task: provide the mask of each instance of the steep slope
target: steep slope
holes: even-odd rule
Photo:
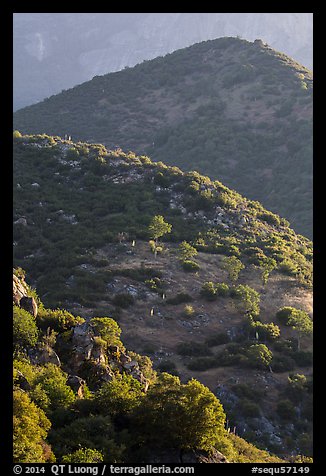
[[[47,136],[21,136],[14,134],[14,263],[26,270],[46,306],[60,306],[85,318],[109,315],[118,321],[129,349],[150,356],[156,368],[178,373],[183,382],[194,376],[216,394],[228,410],[229,427],[236,426],[239,434],[263,448],[281,455],[296,453],[311,455],[311,385],[312,363],[310,327],[312,311],[311,279],[312,275],[312,244],[308,239],[295,233],[285,220],[208,177],[150,161],[148,157],[107,149],[102,145],[78,143]],[[149,226],[155,216],[161,215],[173,228],[157,245]],[[300,316],[307,328],[289,323],[290,316]],[[290,306],[290,314],[286,319],[278,317],[278,311]],[[262,389],[253,394],[249,387]],[[303,416],[298,420],[293,416],[298,412]]]
[[[273,50],[259,41],[252,43],[234,38],[223,38],[197,44],[164,57],[145,62],[133,68],[99,77],[33,106],[22,109],[14,114],[14,127],[26,133],[70,134],[74,139],[100,142],[111,148],[118,146],[142,154],[148,154],[155,160],[182,167],[186,170],[195,170],[220,180],[252,199],[261,201],[266,207],[290,220],[292,226],[299,232],[312,237],[312,73],[284,55]]]
[[[120,339],[121,330],[116,322],[109,318],[93,318],[83,319],[62,309],[53,310],[45,308],[35,291],[26,283],[23,269],[14,269],[13,279],[14,395],[14,463],[50,462],[97,463],[101,462],[120,463],[177,463],[284,462],[279,458],[259,449],[224,428],[225,413],[218,399],[206,388],[194,379],[182,385],[179,379],[166,373],[155,372],[149,358],[127,350]],[[155,413],[153,402],[166,414],[161,423],[154,419]],[[35,313],[31,313],[27,303],[33,303]],[[183,407],[177,407],[180,396],[183,401]],[[204,411],[210,411],[213,421]],[[154,437],[159,429],[159,439]],[[217,448],[222,449],[227,455],[222,454]]]
[[[260,37],[274,48],[287,54],[307,67],[312,69],[312,13],[306,13],[182,13],[81,14],[58,13],[15,13],[14,18],[14,109],[30,105],[62,90],[91,79],[95,75],[121,70],[127,66],[133,66],[141,61],[154,58],[201,41],[232,35],[237,35],[250,41]]]

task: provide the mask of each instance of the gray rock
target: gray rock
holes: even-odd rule
[[[26,218],[22,217],[20,218],[15,221],[14,220],[14,225],[18,225],[27,226],[27,222]]]

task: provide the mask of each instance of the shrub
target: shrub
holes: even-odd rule
[[[58,309],[53,310],[51,309],[40,308],[38,312],[37,318],[37,322],[40,328],[44,330],[50,327],[51,328],[58,332],[63,332],[69,330],[73,327],[77,325],[81,324],[86,321],[79,316],[75,316],[66,310]]]
[[[290,318],[293,313],[295,313],[296,309],[292,307],[286,306],[282,308],[276,313],[276,316],[280,323],[284,325],[288,325],[289,318]]]
[[[221,345],[229,342],[231,340],[230,339],[227,333],[218,333],[206,339],[205,344],[210,347]]]
[[[275,341],[274,348],[275,350],[282,353],[290,355],[297,349],[297,344],[295,340],[293,339],[287,339],[283,340],[280,340],[276,342]]]
[[[157,277],[156,277],[149,279],[145,280],[145,284],[153,291],[159,291],[161,287],[161,279]]]
[[[121,455],[123,448],[116,443],[116,433],[110,416],[98,415],[91,415],[89,416],[75,419],[64,426],[57,426],[51,433],[51,444],[57,456],[64,458],[66,454],[70,460],[72,456],[75,460],[75,453],[83,448],[90,448],[104,455],[104,461],[112,463],[122,462]],[[79,456],[85,458],[86,455],[91,456],[87,453]],[[92,457],[98,457],[92,452]]]
[[[184,270],[184,271],[189,272],[194,272],[199,270],[200,268],[199,264],[193,261],[189,260],[186,260],[182,262],[182,266]]]
[[[226,270],[228,273],[229,279],[232,281],[236,281],[238,278],[241,270],[245,268],[244,264],[235,256],[231,256],[227,257],[224,257],[222,261],[222,269]]]
[[[207,345],[198,343],[194,341],[190,342],[185,342],[178,344],[177,348],[177,352],[179,355],[190,356],[203,356],[212,355],[212,353],[210,349],[208,349]]]
[[[249,400],[259,401],[263,398],[264,394],[264,391],[250,385],[246,384],[238,384],[232,386],[232,390],[239,398],[244,399],[242,398]]]
[[[217,367],[217,362],[215,357],[202,357],[195,359],[188,363],[187,366],[188,369],[196,371],[203,371],[207,370],[211,368]]]
[[[254,402],[247,399],[243,399],[240,401],[239,410],[243,417],[258,417],[260,414],[260,408],[258,404]]]
[[[272,341],[276,339],[280,336],[280,328],[276,325],[274,323],[270,323],[264,324],[258,321],[252,323],[252,327],[254,331],[258,333],[259,339],[268,340],[268,341]]]
[[[313,328],[313,323],[309,316],[305,311],[291,307],[284,307],[278,311],[276,315],[279,320],[285,325],[290,326],[297,332],[298,345],[298,349],[300,349],[300,341],[303,336],[307,336],[312,334]]]
[[[294,276],[296,275],[298,270],[297,266],[292,260],[288,259],[284,259],[278,266],[279,271],[285,274],[290,276]]]
[[[266,345],[262,344],[255,344],[250,346],[247,350],[246,354],[249,360],[248,361],[249,365],[254,367],[263,369],[267,367],[271,364],[273,355]]]
[[[53,410],[56,408],[61,407],[65,408],[75,401],[75,396],[73,391],[70,386],[67,385],[67,374],[61,370],[58,366],[49,363],[44,366],[36,377],[34,383],[36,390],[33,395],[35,399],[40,398],[36,401],[41,407],[42,403],[45,405],[44,410]]]
[[[19,306],[13,306],[13,339],[15,346],[28,347],[33,347],[37,344],[38,336],[39,332],[34,318],[30,313],[25,310],[18,307]]]
[[[116,321],[111,318],[105,317],[94,317],[90,319],[90,326],[94,329],[95,333],[99,336],[105,341],[107,345],[116,345],[122,348],[124,347],[120,340],[121,330],[119,326]]]
[[[280,225],[280,217],[275,214],[274,213],[265,211],[264,213],[258,213],[256,217],[272,225]]]
[[[161,361],[157,368],[162,372],[170,372],[175,370],[176,368],[176,366],[174,362],[169,360],[164,360],[166,361]]]
[[[183,241],[179,246],[179,251],[182,262],[183,261],[189,260],[198,254],[197,250],[191,245],[185,241]]]
[[[14,139],[21,138],[22,136],[22,135],[18,130],[14,130],[13,133],[13,137]]]
[[[216,293],[218,296],[225,297],[229,295],[230,290],[229,286],[225,283],[216,283],[215,287]]]
[[[273,356],[272,366],[272,370],[277,373],[282,373],[282,372],[294,370],[296,366],[295,362],[291,357],[284,355],[280,357],[275,355],[276,356]]]
[[[65,455],[62,458],[62,463],[102,463],[104,458],[103,454],[99,451],[94,449],[88,448],[80,448],[80,449],[75,451],[75,452]]]
[[[246,313],[248,317],[253,318],[257,318],[259,315],[260,309],[259,305],[260,299],[259,293],[249,286],[240,284],[231,290],[231,296],[234,296],[237,300],[236,304],[239,310]]]
[[[20,390],[13,391],[13,461],[16,463],[42,463],[54,459],[52,452],[46,457],[44,440],[51,426],[50,422],[43,411],[33,402],[29,398],[28,394]]]
[[[217,299],[217,296],[216,287],[213,282],[205,282],[202,287],[200,293],[200,295],[210,301]]]
[[[169,304],[175,305],[183,303],[191,302],[194,299],[188,293],[184,293],[183,292],[179,293],[175,296],[166,300],[166,303]]]
[[[291,421],[295,418],[295,408],[293,404],[290,400],[284,399],[285,400],[280,400],[277,405],[277,412],[279,416],[282,420]]]
[[[134,304],[134,298],[131,294],[127,293],[118,293],[120,294],[116,294],[112,300],[113,304],[114,304],[122,308],[127,308],[133,304]]]
[[[128,413],[136,406],[137,406],[142,395],[142,391],[141,384],[130,375],[124,374],[117,376],[112,382],[104,383],[100,389],[95,393],[94,402],[97,409],[101,414],[106,415],[108,414],[113,416],[119,414],[123,415]]]
[[[195,312],[193,306],[189,305],[185,305],[184,310],[184,312],[183,310],[185,316],[188,317],[189,317],[193,316],[194,312]]]
[[[295,361],[297,365],[303,367],[307,366],[311,366],[313,363],[313,353],[309,351],[297,351],[292,354],[292,357]]]

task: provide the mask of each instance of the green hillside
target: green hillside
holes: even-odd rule
[[[312,310],[312,242],[291,230],[287,221],[222,184],[196,172],[187,172],[120,149],[108,150],[103,145],[69,141],[46,135],[22,135],[16,132],[14,136],[14,266],[23,268],[46,308],[61,308],[88,321],[93,318],[109,316],[120,324],[126,347],[131,351],[150,358],[156,371],[167,371],[179,377],[183,386],[193,377],[213,392],[226,408],[229,429],[237,428],[235,438],[242,438],[285,459],[291,454],[311,456]],[[77,323],[68,315],[47,311],[40,325],[46,332],[47,327],[64,333]],[[89,379],[87,368],[80,367],[77,374],[91,385],[97,378]],[[229,458],[239,458],[221,446],[214,446]],[[59,455],[74,450],[60,446]],[[66,319],[72,324],[68,329],[64,323]],[[252,393],[251,388],[262,389]],[[60,433],[59,439],[68,437]]]
[[[15,304],[13,309],[14,347],[13,375],[14,381],[13,402],[14,418],[13,431],[14,463],[98,463],[102,462],[131,464],[156,463],[180,463],[270,462],[277,463],[284,460],[257,448],[231,432],[225,427],[226,416],[222,405],[209,389],[194,379],[182,384],[179,378],[168,373],[154,371],[150,358],[128,351],[120,339],[121,330],[114,320],[107,317],[83,319],[62,309],[51,310],[45,307],[35,292],[25,281],[24,272],[20,269],[15,269],[13,279],[14,290],[13,297]],[[28,312],[24,307],[22,298],[34,300],[34,313]],[[86,342],[88,351],[86,355],[83,348]]]
[[[260,201],[265,207],[289,220],[294,229],[308,237],[312,237],[312,73],[283,54],[273,50],[258,40],[252,43],[235,38],[222,38],[200,43],[122,71],[101,76],[14,113],[14,127],[24,133],[44,133],[63,136],[71,135],[73,139],[102,143],[111,149],[118,147],[148,155],[154,160],[181,167],[184,171],[195,170],[220,181],[251,199]]]

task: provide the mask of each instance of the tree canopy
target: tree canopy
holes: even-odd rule
[[[165,221],[163,216],[161,215],[157,215],[152,218],[152,219],[149,225],[149,229],[150,237],[157,241],[160,238],[166,234],[171,232],[172,228],[172,225],[166,222]]]

